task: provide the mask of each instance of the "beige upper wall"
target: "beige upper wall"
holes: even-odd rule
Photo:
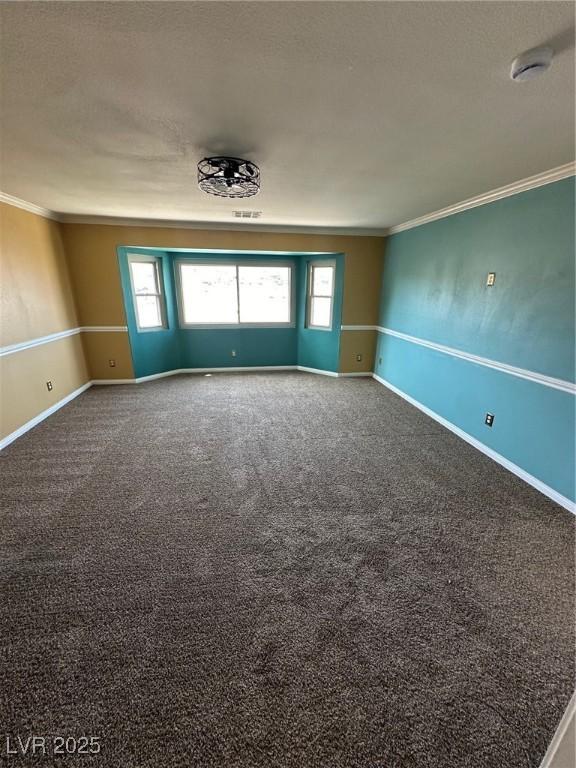
[[[89,224],[63,224],[62,228],[68,261],[77,301],[81,325],[126,325],[116,248],[120,246],[244,250],[343,252],[346,256],[343,307],[343,324],[376,324],[378,317],[378,307],[384,239],[379,237],[363,237],[328,235],[246,232],[149,227],[136,227]]]
[[[354,238],[354,242],[347,254],[345,265],[345,271],[342,324],[347,325],[378,325],[381,283],[384,255],[384,238]]]
[[[53,221],[6,204],[0,204],[0,324],[1,328],[0,347],[28,341],[78,327],[78,320],[60,232],[60,225]],[[89,376],[80,335],[74,335],[0,357],[0,438],[6,437],[88,382]],[[46,381],[52,382],[52,390],[47,390]]]
[[[1,280],[0,299],[0,347],[29,340],[76,327],[78,320],[67,267],[59,223],[12,206],[0,202],[0,276]]]

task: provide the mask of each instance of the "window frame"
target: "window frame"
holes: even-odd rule
[[[287,260],[275,260],[271,261],[259,260],[210,260],[176,259],[174,265],[179,327],[183,329],[200,329],[215,330],[220,329],[224,330],[250,328],[295,328],[296,306],[296,294],[294,290],[295,282],[294,276],[295,272],[295,262]],[[183,265],[202,266],[222,266],[235,267],[236,273],[237,309],[238,322],[234,323],[227,322],[219,323],[186,323],[184,319],[184,299],[182,289],[181,269]],[[290,318],[288,322],[240,322],[240,293],[239,268],[248,266],[265,267],[283,267],[289,269],[289,300]]]
[[[306,328],[314,330],[329,332],[333,331],[334,321],[334,311],[336,284],[336,260],[313,260],[308,263],[307,272],[306,311]],[[313,293],[313,273],[315,268],[331,268],[333,273],[332,284],[332,292],[330,295]],[[330,308],[329,312],[330,318],[330,324],[327,326],[314,325],[311,321],[313,298],[330,298]]]
[[[161,257],[145,254],[129,253],[127,256],[130,287],[135,317],[137,332],[142,333],[163,331],[168,329],[166,309],[165,292],[162,271],[162,261]],[[157,293],[136,294],[132,271],[132,263],[152,263],[155,269]],[[157,326],[147,327],[140,326],[137,298],[139,296],[155,296],[158,302],[159,311],[161,324]]]

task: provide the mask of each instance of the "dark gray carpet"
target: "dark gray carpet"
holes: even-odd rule
[[[136,386],[93,388],[2,453],[1,731],[13,735],[100,735],[103,753],[94,757],[6,759],[12,765],[95,765],[126,768],[530,768],[538,766],[574,687],[574,520],[571,516],[374,381],[290,373],[177,377]]]

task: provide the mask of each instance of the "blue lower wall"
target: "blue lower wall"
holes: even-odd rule
[[[266,366],[297,365],[297,332],[295,328],[244,328],[239,330],[233,329],[208,330],[200,329],[184,329],[180,331],[180,339],[182,368]],[[231,357],[231,350],[236,351],[236,357]]]
[[[574,178],[570,178],[394,235],[386,244],[379,326],[479,356],[573,383],[574,379],[575,320],[574,305]],[[574,466],[575,395],[514,376],[389,335],[379,334],[375,373],[569,499],[575,499]],[[493,428],[484,425],[485,412],[496,414]],[[487,272],[496,272],[496,284],[486,287]]]
[[[298,282],[298,365],[333,372],[338,371],[340,347],[343,289],[343,280],[344,258],[341,253],[324,257],[316,256],[302,259]],[[307,282],[308,266],[311,261],[318,262],[324,260],[336,261],[336,279],[334,295],[333,316],[333,322],[331,330],[321,330],[306,327],[305,319],[306,315]]]
[[[575,398],[571,394],[472,363],[396,338],[379,333],[376,356],[376,374],[540,480],[569,499],[574,499],[574,438]],[[485,412],[496,414],[493,427],[487,427],[484,423]]]

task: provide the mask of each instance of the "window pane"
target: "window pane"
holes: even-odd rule
[[[312,297],[311,302],[310,325],[329,328],[331,325],[331,298]]]
[[[312,293],[315,295],[332,296],[333,290],[333,279],[334,271],[333,267],[313,267],[313,288]]]
[[[240,321],[247,323],[290,323],[290,268],[283,266],[239,266],[240,317]]]
[[[136,302],[138,317],[138,324],[140,328],[145,328],[162,327],[162,322],[159,301],[156,296],[136,296]]]
[[[233,324],[238,322],[237,305],[236,270],[235,266],[223,265],[205,265],[181,264],[181,282],[184,320],[185,324],[204,323],[218,323]]]
[[[135,294],[144,294],[157,293],[158,289],[156,277],[156,266],[154,262],[130,262],[132,277]]]

